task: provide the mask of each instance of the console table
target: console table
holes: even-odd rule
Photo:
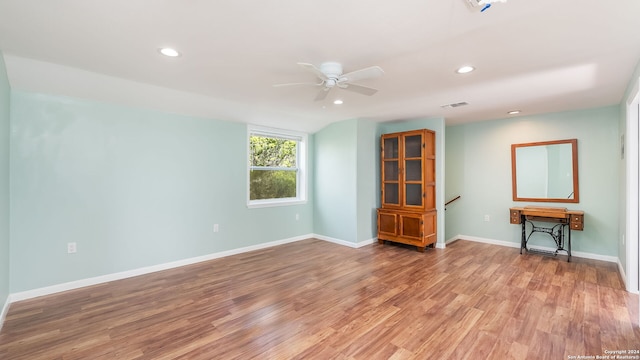
[[[549,234],[553,239],[556,245],[556,250],[549,253],[556,256],[559,251],[565,251],[568,256],[568,263],[571,259],[571,230],[583,231],[584,225],[584,211],[570,210],[559,207],[526,206],[510,208],[510,224],[520,224],[522,229],[520,255],[523,249],[529,252],[537,252],[548,253],[544,251],[529,249],[527,246],[529,239],[533,233],[539,232]],[[538,226],[533,222],[541,222],[555,224],[551,226]],[[528,235],[526,233],[526,226],[527,222],[531,225],[531,229]],[[565,236],[567,248],[565,250]]]

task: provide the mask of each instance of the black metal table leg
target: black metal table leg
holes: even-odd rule
[[[571,255],[572,257],[571,250],[571,226],[569,223],[568,228],[568,251],[567,249],[568,257],[568,262],[572,261],[571,260]]]
[[[526,220],[524,215],[521,215],[521,228],[522,226],[521,241],[520,254],[522,254],[522,251],[525,247],[526,249]]]

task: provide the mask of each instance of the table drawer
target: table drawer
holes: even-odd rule
[[[582,231],[584,227],[584,215],[572,214],[570,218],[570,226],[572,230],[575,230]]]
[[[510,209],[510,223],[513,224],[520,224],[521,222],[521,212],[518,210]]]

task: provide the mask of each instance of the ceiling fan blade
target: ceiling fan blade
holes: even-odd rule
[[[378,66],[374,66],[366,68],[347,73],[340,76],[339,81],[344,82],[351,82],[360,80],[365,79],[378,77],[383,75],[384,71]]]
[[[345,90],[355,92],[364,95],[370,96],[375,94],[378,90],[376,89],[360,85],[348,83],[349,84],[344,84],[344,86],[339,87]]]
[[[312,64],[306,63],[298,63],[298,65],[309,71],[313,73],[319,78],[324,81],[328,79],[326,75],[320,71],[317,67]]]
[[[322,85],[322,82],[318,83],[314,83],[307,82],[303,83],[291,83],[275,84],[271,85],[274,87],[278,87],[295,86],[303,85],[310,86],[318,86]]]
[[[327,96],[331,88],[327,87],[325,87],[319,91],[314,100],[315,101],[319,101],[324,100]]]

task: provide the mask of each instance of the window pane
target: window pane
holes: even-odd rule
[[[272,199],[291,198],[296,198],[297,180],[297,171],[275,170],[250,170],[250,200]]]
[[[296,160],[297,141],[288,139],[251,135],[250,138],[250,166],[257,166],[282,167],[297,167]]]

